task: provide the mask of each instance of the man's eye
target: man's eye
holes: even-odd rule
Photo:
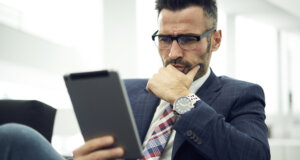
[[[164,43],[169,43],[170,42],[170,38],[168,37],[159,37],[159,42]]]
[[[198,40],[194,37],[181,37],[178,39],[180,43],[185,44],[196,42]]]

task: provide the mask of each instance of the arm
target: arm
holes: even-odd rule
[[[184,157],[188,155],[182,155],[192,151],[203,156],[207,159],[270,159],[269,147],[267,140],[267,129],[264,122],[265,118],[264,109],[264,95],[262,90],[259,86],[251,84],[243,88],[236,90],[234,101],[226,106],[228,110],[229,115],[226,120],[224,116],[218,113],[210,106],[203,101],[197,102],[193,110],[182,115],[180,120],[176,122],[174,128],[178,137],[185,140],[184,145],[189,145],[181,148],[176,152],[176,156]],[[171,104],[179,97],[189,93],[188,89],[190,86],[196,71],[197,71],[196,67],[185,75],[180,72],[178,72],[170,65],[165,68],[163,68],[149,80],[147,87],[148,91],[149,91],[158,97],[167,101]],[[219,101],[219,106],[223,105],[224,102],[229,101],[229,99],[224,99]],[[184,147],[189,148],[194,147],[190,150],[186,149],[184,151]],[[225,93],[229,95],[233,93]]]
[[[184,114],[174,127],[178,134],[179,134],[202,155],[208,159],[244,159],[242,160],[250,159],[270,159],[270,154],[267,139],[267,129],[264,122],[265,118],[264,109],[264,95],[262,89],[256,85],[252,85],[242,89],[237,93],[238,97],[230,111],[230,115],[226,121],[224,116],[218,113],[210,106],[203,101],[197,102],[195,108],[191,111]],[[190,135],[186,134],[190,131]],[[195,136],[198,141],[195,141]],[[179,150],[178,154],[180,154]]]

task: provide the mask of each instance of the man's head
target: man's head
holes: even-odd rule
[[[215,31],[217,23],[217,9],[215,0],[156,0],[156,8],[158,11],[158,27],[159,29],[156,35],[160,35],[155,37],[164,66],[171,64],[184,73],[188,73],[190,69],[197,65],[201,67],[196,76],[195,79],[202,77],[208,69],[212,52],[217,50],[219,48],[222,36],[221,31]],[[200,38],[196,39],[201,35],[206,35]]]
[[[155,7],[158,12],[158,16],[159,15],[162,9],[166,9],[174,11],[181,10],[191,6],[198,6],[202,7],[205,15],[208,21],[207,24],[208,26],[206,27],[211,28],[215,28],[217,27],[218,11],[216,3],[216,0],[156,0],[156,5]]]

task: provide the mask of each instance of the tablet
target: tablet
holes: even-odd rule
[[[120,146],[124,148],[125,152],[124,158],[132,158],[134,159],[142,157],[142,149],[134,118],[131,109],[129,100],[123,82],[119,77],[118,72],[104,70],[102,71],[75,73],[64,75],[64,79],[75,113],[81,132],[85,141],[96,137],[108,135],[114,136],[116,142],[115,142],[114,146]]]

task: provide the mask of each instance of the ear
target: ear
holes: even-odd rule
[[[219,46],[220,48],[222,37],[222,31],[221,30],[217,30],[217,31],[213,33],[212,40],[212,48],[211,46],[212,51],[214,51],[218,50]]]

